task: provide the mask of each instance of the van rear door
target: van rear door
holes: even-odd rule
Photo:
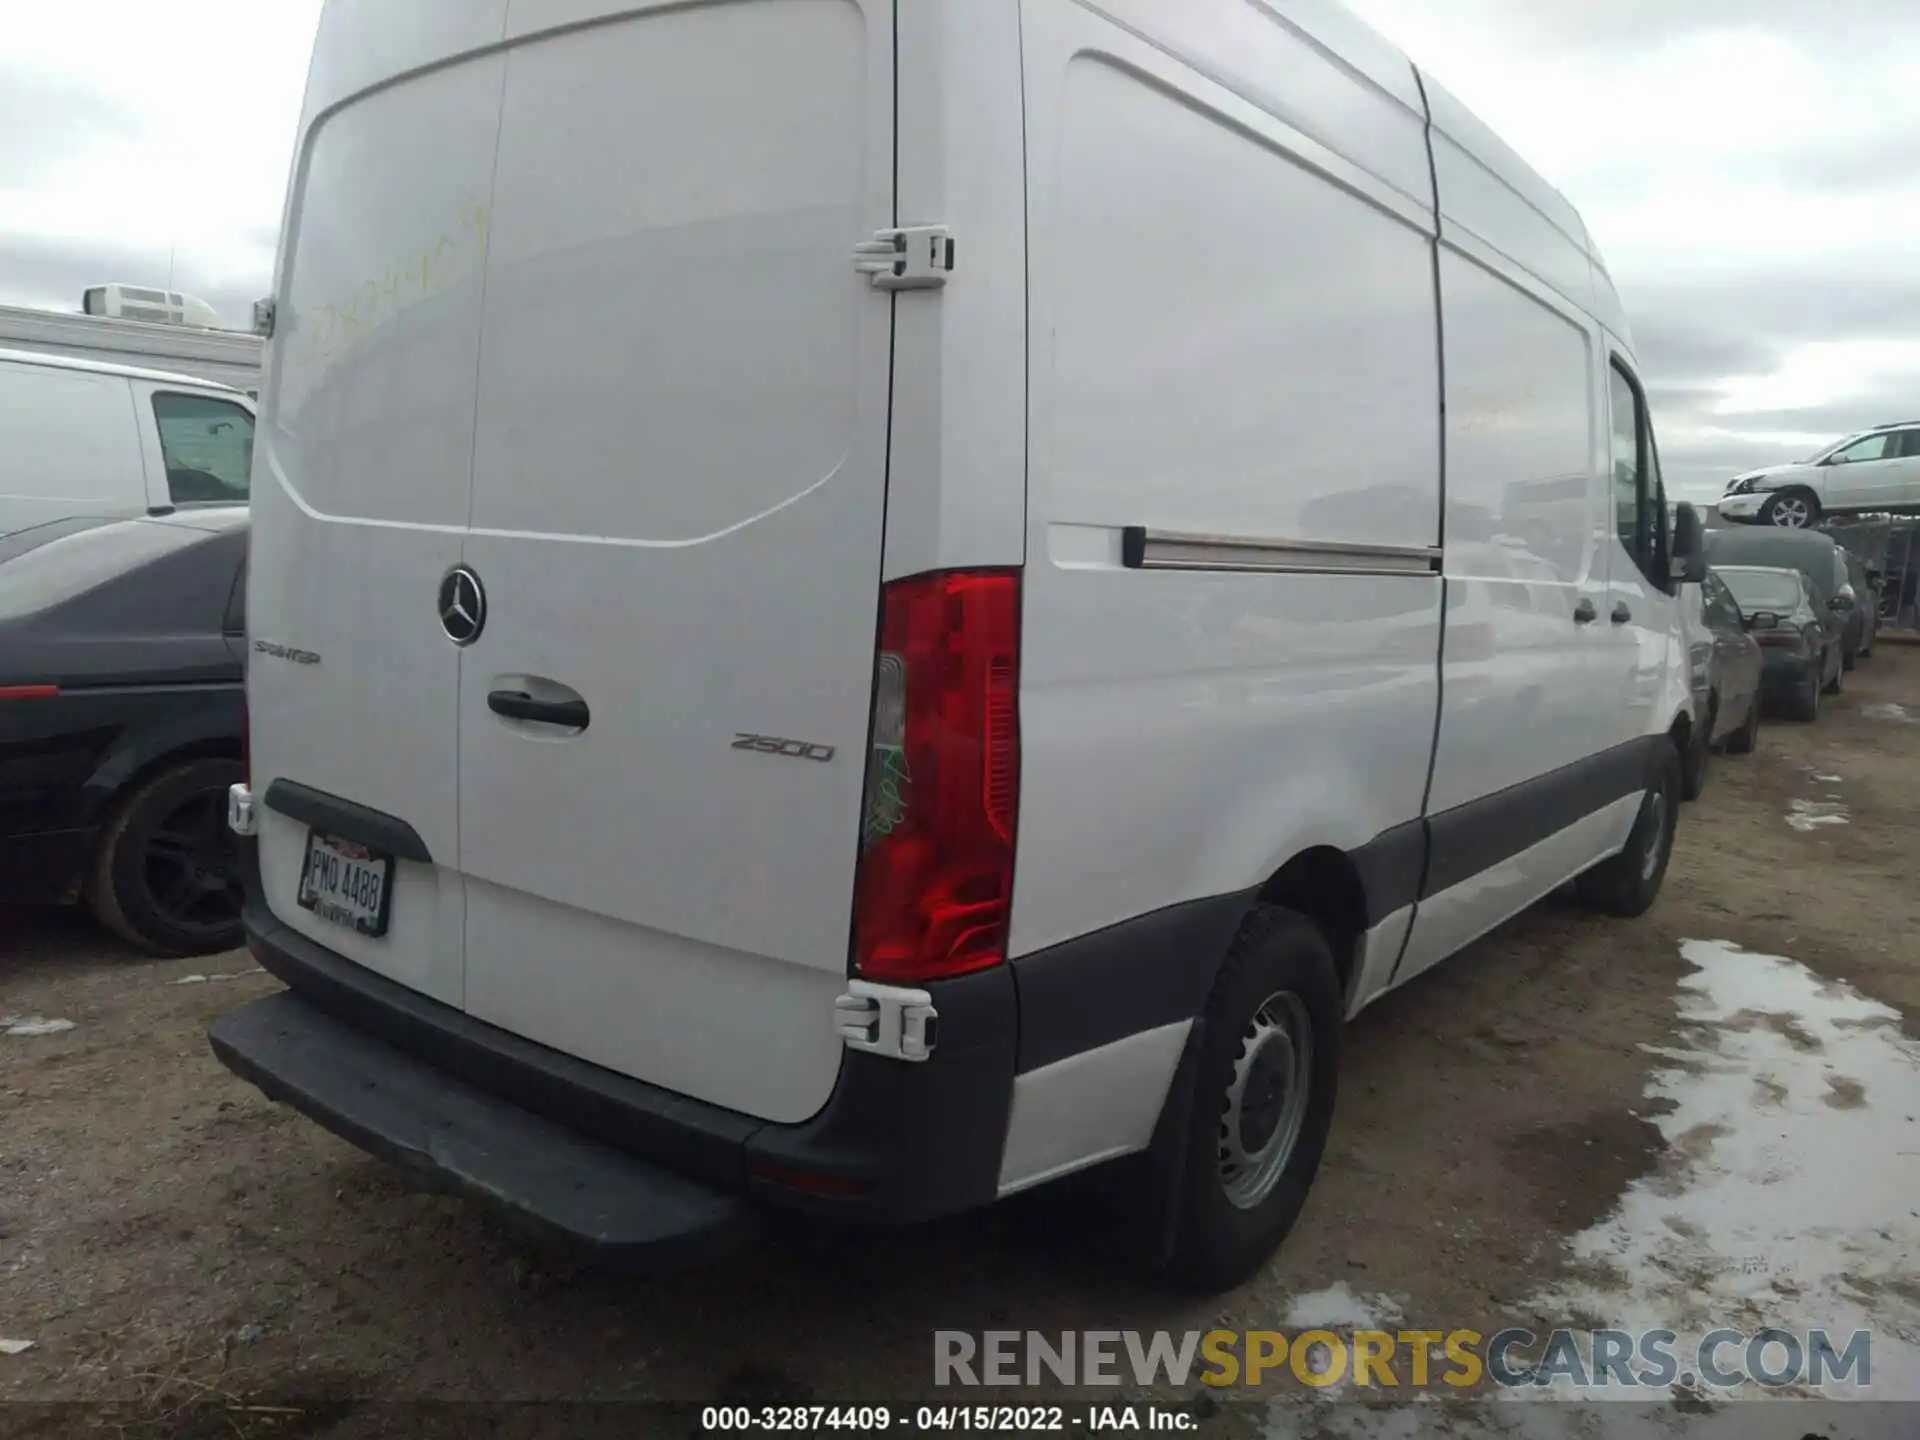
[[[504,9],[487,32],[478,6],[443,15],[442,36],[423,23],[389,30],[389,10],[336,2],[322,16],[308,109],[320,108],[297,157],[277,287],[280,317],[268,354],[263,419],[255,446],[248,608],[252,787],[260,795],[259,850],[264,897],[277,918],[321,944],[450,1005],[461,1004],[464,937],[458,855],[457,647],[450,643],[435,608],[440,577],[459,563],[470,503],[484,213],[490,190],[505,59],[473,48],[498,39]],[[313,834],[376,845],[393,860],[379,897],[385,934],[362,933],[360,909],[302,889]],[[369,90],[369,59],[401,65],[439,62]],[[355,825],[353,807],[374,810],[413,833],[413,845],[393,841],[393,825]],[[398,62],[381,47],[402,33],[427,48]]]
[[[485,627],[461,654],[458,712],[460,865],[466,897],[465,1007],[477,1017],[627,1074],[770,1121],[804,1120],[826,1102],[840,1067],[833,1001],[844,988],[881,569],[892,305],[855,267],[855,246],[893,223],[893,0],[771,0],[637,5],[631,0],[517,0],[511,5],[487,247],[466,564],[485,591]]]

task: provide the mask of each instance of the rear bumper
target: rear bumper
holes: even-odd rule
[[[608,1183],[634,1165],[638,1194],[655,1192],[654,1170],[713,1194],[874,1224],[909,1223],[984,1205],[995,1199],[1013,1089],[1019,1030],[1010,966],[929,985],[941,1020],[934,1056],[918,1065],[848,1050],[830,1100],[814,1118],[799,1125],[775,1125],[653,1086],[526,1040],[390,981],[310,941],[272,916],[251,877],[244,919],[249,949],[294,994],[263,1018],[251,1007],[221,1021],[210,1038],[217,1056],[240,1076],[362,1147],[437,1175],[442,1183],[515,1212],[534,1226],[610,1250],[659,1247],[632,1239],[634,1223],[623,1220],[625,1239],[595,1242],[552,1188],[529,1178],[581,1164]],[[342,1076],[400,1074],[390,1104],[352,1109],[338,1094]],[[542,1156],[491,1176],[476,1173],[478,1148],[507,1133]],[[481,1138],[452,1152],[421,1139],[442,1130]],[[686,1248],[700,1254],[716,1242],[704,1224],[688,1233]],[[472,1116],[489,1106],[503,1115],[498,1126],[482,1127]]]
[[[626,1155],[473,1089],[339,1021],[292,992],[260,999],[217,1020],[208,1035],[215,1053],[232,1071],[362,1148],[423,1175],[436,1186],[476,1199],[547,1239],[594,1252],[599,1260],[649,1272],[702,1263],[749,1234],[754,1212],[744,1200]]]
[[[1774,694],[1784,693],[1803,687],[1809,679],[1819,673],[1821,658],[1818,653],[1806,656],[1763,648],[1762,683],[1768,692]]]

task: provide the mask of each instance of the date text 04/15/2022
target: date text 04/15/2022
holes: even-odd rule
[[[708,1432],[908,1431],[930,1433],[1092,1432],[1123,1431],[1185,1432],[1198,1428],[1198,1418],[1187,1409],[1149,1405],[1114,1404],[1110,1405],[938,1405],[896,1409],[886,1406],[707,1406],[701,1413],[701,1427]]]

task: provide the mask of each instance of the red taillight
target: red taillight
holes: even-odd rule
[[[58,685],[46,684],[0,686],[0,701],[9,700],[50,699],[59,697],[60,691]]]
[[[1017,571],[945,571],[885,585],[854,915],[854,959],[859,973],[872,980],[917,982],[987,968],[1004,960],[1013,874],[1013,847],[1018,795],[1018,723],[1019,575]]]

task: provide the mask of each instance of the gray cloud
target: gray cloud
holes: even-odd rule
[[[0,66],[0,188],[31,188],[61,166],[102,145],[137,139],[142,134],[139,115],[110,94],[39,72]]]
[[[1623,300],[1650,368],[1657,363],[1677,380],[1699,378],[1703,367],[1712,374],[1752,373],[1769,367],[1766,359],[1783,347],[1813,342],[1903,340],[1920,335],[1920,268],[1902,273],[1892,264],[1881,270],[1857,261],[1851,268],[1781,267],[1702,278],[1662,276],[1644,271],[1619,280]]]
[[[154,286],[167,281],[169,254],[166,244],[142,244],[105,238],[55,241],[0,232],[0,302],[70,312],[80,309],[82,292],[90,285],[117,280]],[[263,282],[210,273],[199,256],[183,252],[174,257],[173,287],[212,303],[226,325],[241,329],[248,323],[252,301],[264,290]],[[271,263],[273,236],[270,231],[253,238],[264,242],[264,271]]]

